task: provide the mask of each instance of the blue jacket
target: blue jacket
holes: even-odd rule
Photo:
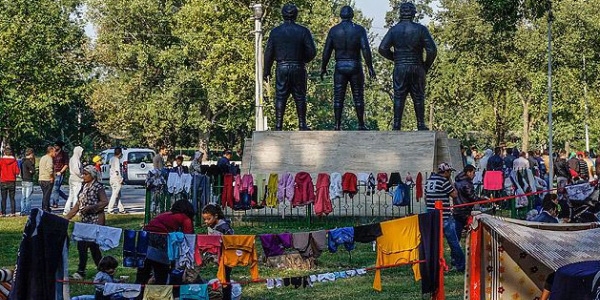
[[[552,216],[546,211],[543,211],[533,219],[534,222],[551,223],[558,223],[558,219]]]

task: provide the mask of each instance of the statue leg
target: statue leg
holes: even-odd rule
[[[338,131],[341,130],[341,121],[343,110],[348,81],[345,75],[339,69],[336,63],[336,69],[334,73],[334,104],[333,102],[334,109],[334,113],[335,121],[334,130]]]
[[[281,131],[282,129],[286,106],[291,90],[290,86],[289,73],[288,67],[284,66],[278,66],[276,72],[276,81],[275,114],[276,120],[275,131]]]
[[[394,117],[392,130],[400,130],[401,126],[403,113],[405,105],[406,98],[408,93],[408,85],[407,80],[409,80],[406,70],[407,66],[395,66],[393,76],[393,90],[394,88],[393,103]]]
[[[364,118],[364,110],[365,106],[364,99],[364,74],[359,64],[357,71],[352,75],[350,80],[355,109],[357,117],[358,123],[358,130],[368,130],[365,125]]]
[[[293,78],[292,90],[292,94],[296,104],[297,115],[298,115],[299,130],[304,131],[310,130],[306,123],[306,119],[307,105],[306,101],[307,79],[307,74],[306,69],[302,66],[293,66],[293,74],[289,75]]]
[[[411,91],[410,93],[413,100],[415,112],[417,123],[417,129],[426,131],[430,129],[425,125],[424,114],[425,116],[425,76],[426,74],[422,66],[417,66],[419,67],[414,67],[411,85]]]

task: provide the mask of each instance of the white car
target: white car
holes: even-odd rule
[[[120,160],[122,167],[122,172],[125,184],[144,184],[149,171],[153,169],[153,160],[155,153],[152,149],[142,148],[122,148],[122,152],[123,154]],[[102,180],[107,181],[109,180],[109,172],[110,168],[109,164],[110,160],[114,155],[114,148],[102,151],[100,154],[103,163],[102,167]]]

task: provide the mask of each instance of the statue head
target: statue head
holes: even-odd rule
[[[412,20],[415,18],[416,12],[416,8],[414,4],[410,2],[405,2],[401,4],[400,9],[400,19],[403,20]]]
[[[352,8],[349,6],[343,6],[341,9],[340,14],[340,18],[344,20],[350,20],[354,17],[354,13]]]
[[[292,3],[288,3],[284,5],[282,9],[282,16],[284,20],[292,20],[292,21],[296,20],[298,13],[298,8]]]

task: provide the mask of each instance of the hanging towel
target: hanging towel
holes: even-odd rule
[[[335,172],[330,174],[330,185],[329,189],[330,195],[330,200],[333,200],[337,198],[342,198],[343,196],[342,181],[342,175],[339,173]]]
[[[179,300],[209,300],[208,285],[206,284],[190,284],[188,285],[182,285],[180,288],[180,295]]]
[[[96,241],[102,251],[106,251],[118,247],[120,244],[120,240],[122,232],[122,228],[117,228],[106,226],[98,226],[98,233]]]
[[[502,190],[503,188],[503,171],[495,171],[489,170],[485,172],[483,184],[484,184],[484,189],[490,191],[495,191]]]

